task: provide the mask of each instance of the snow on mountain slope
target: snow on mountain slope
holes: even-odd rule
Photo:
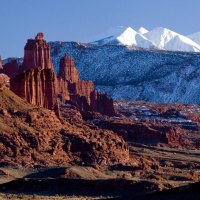
[[[191,40],[185,37],[183,37],[179,35],[176,36],[167,43],[166,42],[165,49],[165,50],[182,51],[199,52],[200,52],[200,46],[194,43],[194,41],[192,44]]]
[[[156,46],[161,49],[164,49],[167,42],[168,42],[177,35],[176,33],[168,29],[160,27],[156,28],[152,30],[145,34],[144,34],[146,38],[147,38],[151,41],[153,41]]]
[[[199,32],[186,36],[195,42],[199,45],[200,45],[200,32]]]
[[[93,44],[101,45],[108,44],[119,44],[127,46],[129,46],[133,45],[137,47],[146,48],[152,48],[156,46],[142,35],[138,33],[133,29],[131,27],[127,27],[119,26],[121,27],[116,27],[109,30],[101,34],[90,40],[90,43]]]
[[[192,103],[200,103],[200,53],[184,52],[161,51],[157,50],[131,50],[121,45],[104,45],[100,46],[88,44],[84,44],[72,42],[50,42],[53,65],[58,73],[59,59],[67,52],[75,59],[75,63],[82,79],[89,80],[93,80],[96,88],[103,92],[106,92],[115,99],[138,100],[167,103],[171,102]]]
[[[168,29],[160,27],[158,27],[144,34],[145,37],[151,41],[160,49],[168,50],[173,51],[185,51],[196,52],[200,52],[200,45],[199,45],[190,39],[186,37]]]
[[[130,28],[132,27],[126,27],[120,26],[111,29],[101,34],[90,40],[90,43],[100,45],[111,44],[115,45],[119,44],[121,45],[138,47],[147,49],[151,48],[155,48],[164,50],[177,51],[200,52],[200,44],[197,44],[195,41],[197,41],[200,43],[200,37],[198,37],[198,34],[191,36],[194,39],[192,40],[189,38],[166,28],[159,27],[149,31],[143,27],[140,28],[137,33],[134,29]]]
[[[142,27],[140,27],[137,32],[143,35],[144,34],[149,32],[146,28]]]

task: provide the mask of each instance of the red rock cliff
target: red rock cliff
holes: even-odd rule
[[[24,99],[33,104],[50,109],[57,108],[57,79],[54,70],[52,66],[50,55],[50,47],[43,38],[43,33],[38,33],[34,41],[33,39],[29,39],[25,47],[24,52],[24,61],[22,67],[24,71],[23,73],[17,75],[10,80],[10,89],[19,96]]]
[[[67,55],[66,55],[61,59],[60,63],[60,67],[58,75],[58,84],[59,96],[62,102],[70,101],[72,104],[79,108],[80,111],[93,111],[102,113],[100,114],[110,115],[108,116],[114,115],[114,110],[113,103],[112,99],[109,99],[106,94],[101,94],[95,91],[93,82],[91,81],[80,80],[79,77],[77,69],[75,67],[73,59],[71,58]]]
[[[58,77],[62,78],[63,80],[68,81],[71,83],[77,83],[79,80],[79,75],[77,69],[75,68],[74,61],[71,57],[66,54],[62,59],[61,57],[60,63],[60,67]]]

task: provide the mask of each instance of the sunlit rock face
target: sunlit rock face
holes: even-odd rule
[[[27,101],[32,104],[40,106],[45,108],[52,109],[56,108],[58,106],[57,97],[57,79],[53,67],[51,60],[50,53],[50,47],[47,43],[43,38],[43,33],[38,33],[35,39],[29,39],[26,44],[24,50],[24,61],[22,65],[23,72],[10,79],[10,89],[19,96]]]
[[[39,32],[35,38],[36,39],[28,39],[24,49],[24,56],[23,69],[25,70],[42,68],[40,69],[51,69],[53,68],[51,60],[50,51],[50,47],[48,43],[44,40],[44,34]]]

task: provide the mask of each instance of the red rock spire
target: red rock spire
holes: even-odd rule
[[[111,116],[115,114],[114,108],[113,105],[113,100],[108,98],[107,95],[98,93],[94,89],[94,85],[92,81],[82,80],[79,79],[79,75],[77,70],[75,67],[73,59],[68,55],[66,54],[60,61],[60,65],[58,77],[58,91],[60,99],[64,104],[67,100],[68,101],[73,104],[77,107],[80,109],[78,110],[85,112],[85,111],[100,112],[101,114],[105,114]]]
[[[24,55],[23,70],[36,69],[36,68],[47,69],[53,69],[50,54],[50,47],[48,43],[44,40],[44,34],[42,33],[38,33],[35,38],[36,39],[29,39],[26,44],[24,50]]]
[[[32,104],[44,107],[50,109],[57,109],[58,105],[57,98],[57,78],[52,65],[50,54],[50,47],[47,43],[43,38],[44,37],[43,33],[38,33],[35,39],[30,39],[28,40],[24,49],[24,53],[23,72],[10,79],[10,89],[19,96],[27,101]]]
[[[67,53],[63,58],[61,58],[60,62],[60,66],[58,76],[58,78],[62,78],[64,81],[68,81],[72,83],[75,83],[79,81],[79,75],[77,69],[75,68],[74,61]]]

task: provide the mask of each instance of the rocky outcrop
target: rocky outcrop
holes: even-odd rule
[[[200,128],[197,120],[200,115],[199,111],[200,107],[199,105],[171,104],[159,104],[144,102],[132,102],[118,101],[120,102],[115,102],[115,106],[117,117],[108,118],[104,118],[100,117],[99,120],[95,119],[93,122],[101,128],[108,129],[116,132],[119,136],[123,137],[125,141],[143,144],[147,145],[160,146],[165,146],[177,148],[200,149],[200,137],[198,133]]]
[[[82,80],[79,79],[79,75],[77,70],[75,67],[73,59],[71,58],[67,55],[66,55],[61,59],[60,64],[60,66],[58,75],[59,95],[60,99],[64,104],[67,100],[68,101],[74,105],[81,111],[83,112],[88,111],[95,112],[99,112],[102,114],[108,115],[110,116],[114,115],[114,110],[113,103],[112,99],[109,99],[106,94],[102,94],[94,90],[94,85],[92,81],[88,81]]]
[[[35,39],[29,39],[24,49],[24,61],[22,65],[23,72],[10,79],[10,89],[16,94],[30,103],[36,105],[46,108],[51,109],[55,109],[58,107],[57,98],[57,79],[54,70],[52,66],[50,55],[50,47],[47,43],[43,38],[43,33],[38,33]]]
[[[200,150],[200,136],[193,134],[196,132],[192,132],[173,124],[163,124],[162,122],[154,121],[146,121],[142,120],[138,121],[130,120],[127,118],[110,119],[106,118],[108,119],[102,120],[102,119],[98,121],[96,120],[95,124],[104,129],[108,129],[113,131],[123,138],[126,141],[132,143],[138,143],[146,145],[159,146],[164,146],[176,148],[196,149]]]
[[[124,140],[112,132],[107,130],[102,130],[97,127],[93,128],[89,126],[82,120],[78,111],[69,110],[63,109],[63,119],[58,118],[53,111],[32,105],[28,103],[7,89],[0,90],[0,166],[5,166],[10,165],[28,167],[51,166],[60,166],[68,164],[89,165],[109,165],[126,163],[129,159],[129,152],[127,144]],[[68,121],[68,119],[72,119],[76,117],[76,120]]]
[[[77,83],[79,80],[79,75],[77,69],[75,67],[74,61],[70,56],[66,54],[62,59],[61,57],[60,64],[60,70],[59,68],[58,78],[61,78],[65,81],[67,81],[71,83]]]
[[[101,94],[95,91],[93,82],[91,81],[80,80],[78,72],[74,64],[74,60],[67,55],[60,60],[60,69],[58,75],[58,82],[53,67],[50,55],[50,47],[44,39],[43,33],[38,33],[35,39],[29,39],[26,44],[24,50],[24,60],[22,65],[19,71],[19,67],[13,67],[18,66],[16,61],[12,61],[12,63],[8,63],[5,69],[7,70],[6,74],[11,77],[10,86],[11,90],[15,93],[22,98],[27,100],[29,103],[40,106],[50,109],[54,109],[58,107],[57,96],[62,103],[70,102],[75,106],[82,112],[99,112],[103,114],[111,116],[114,115],[114,110],[113,103],[112,99],[109,99],[105,94]]]
[[[41,69],[51,69],[53,68],[50,55],[50,47],[46,41],[44,39],[44,34],[39,32],[35,38],[36,39],[29,39],[26,44],[24,50],[24,55],[23,70],[36,69],[40,68]]]
[[[0,57],[0,87],[5,87],[9,88],[10,86],[10,79],[5,73],[4,75],[2,60],[1,55]]]
[[[92,81],[87,81],[81,80],[80,81],[78,72],[74,64],[74,60],[66,54],[60,61],[60,67],[58,75],[59,89],[60,99],[61,97],[62,102],[63,102],[67,101],[65,100],[72,101],[74,105],[76,105],[79,109],[84,110],[87,108],[89,111],[89,105],[91,100],[90,96],[91,94],[94,90],[94,85]]]
[[[5,87],[9,88],[10,83],[10,79],[6,74],[0,73],[0,87]]]
[[[109,98],[106,94],[99,93],[98,91],[94,91],[90,94],[91,102],[90,107],[91,111],[95,111],[109,116],[113,116],[115,113],[114,107],[113,104],[113,99]]]

